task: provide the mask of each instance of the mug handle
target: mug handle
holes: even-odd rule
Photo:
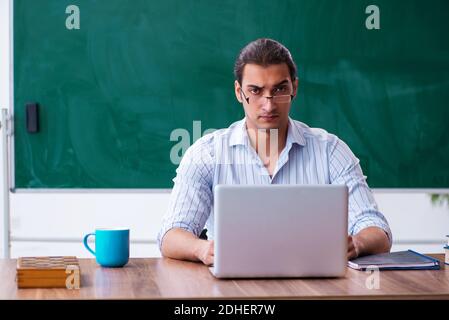
[[[85,236],[83,241],[85,248],[89,251],[95,256],[97,254],[89,247],[88,242],[88,238],[91,236],[95,236],[95,233],[90,233]]]

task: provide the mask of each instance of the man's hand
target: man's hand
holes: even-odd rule
[[[200,239],[192,233],[183,229],[177,228],[173,228],[166,233],[163,239],[161,248],[162,256],[181,260],[200,261],[207,265],[212,265],[214,262],[214,242]]]
[[[214,242],[213,240],[209,241],[205,240],[201,240],[203,241],[199,242],[199,246],[197,252],[198,259],[208,266],[213,265],[214,261]]]
[[[348,244],[347,259],[350,260],[351,260],[359,256],[359,249],[356,245],[354,240],[355,240],[353,236],[348,236]]]
[[[357,234],[353,236],[348,236],[348,246],[347,257],[349,261],[360,256],[367,255],[390,252],[390,245],[387,234],[381,228],[375,227],[369,227],[362,230]]]

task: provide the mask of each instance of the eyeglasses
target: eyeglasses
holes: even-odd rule
[[[294,95],[274,95],[270,96],[256,95],[252,95],[249,97],[246,96],[242,89],[240,91],[242,94],[247,103],[250,104],[250,97],[251,99],[251,103],[254,104],[262,104],[265,102],[264,99],[268,99],[267,100],[271,99],[273,104],[284,104],[288,103],[292,101],[294,97]]]

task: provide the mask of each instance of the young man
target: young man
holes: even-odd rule
[[[245,110],[245,118],[233,124],[228,128],[216,131],[201,138],[187,150],[178,168],[168,210],[163,220],[163,224],[158,236],[159,247],[163,256],[184,260],[201,261],[207,265],[213,264],[214,255],[213,236],[213,187],[218,184],[346,184],[349,189],[348,260],[361,255],[387,252],[391,249],[392,235],[387,221],[379,211],[360,167],[359,161],[343,141],[324,130],[311,128],[301,122],[290,119],[289,114],[292,99],[296,96],[298,85],[296,66],[288,49],[278,42],[268,39],[259,39],[248,44],[240,53],[235,64],[235,95]],[[198,238],[205,225],[209,231],[209,240]]]

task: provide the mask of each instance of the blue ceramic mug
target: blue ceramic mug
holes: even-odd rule
[[[128,263],[129,257],[129,229],[96,229],[95,233],[90,233],[85,236],[83,241],[86,248],[89,251],[95,256],[98,264],[104,267],[122,267]],[[88,238],[91,236],[95,236],[95,252],[88,246]]]

